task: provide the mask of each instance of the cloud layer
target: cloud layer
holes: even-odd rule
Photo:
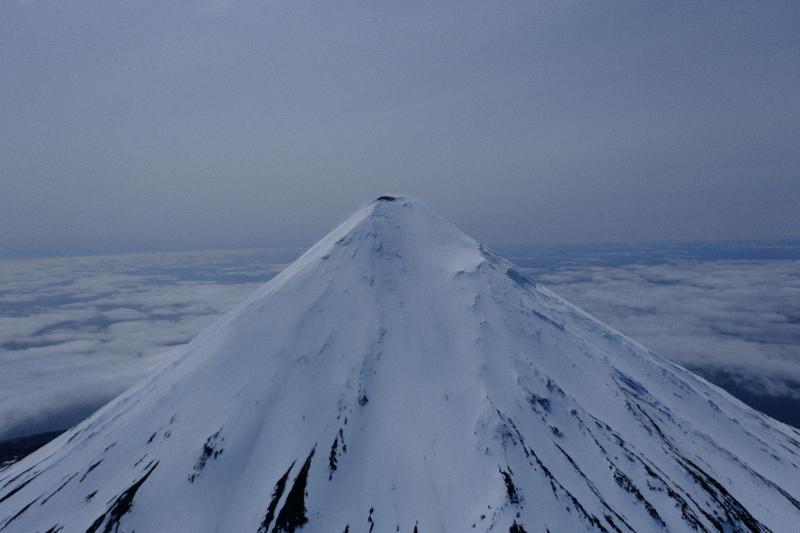
[[[76,422],[153,370],[169,357],[172,348],[185,343],[212,320],[232,307],[283,266],[279,253],[192,254],[149,254],[126,256],[0,262],[0,430],[0,438],[66,427]]]
[[[779,260],[775,261],[707,261],[696,263],[573,268],[538,275],[538,279],[561,295],[627,335],[635,338],[664,357],[690,368],[710,373],[724,373],[757,392],[778,396],[800,397],[800,261]]]
[[[10,261],[0,261],[0,439],[62,428],[76,423],[167,360],[173,348],[185,342],[280,270],[299,250],[272,250],[268,251],[151,254]],[[770,396],[771,402],[760,407],[778,418],[782,414],[770,406],[800,405],[800,260],[794,258],[800,247],[770,248],[765,252],[739,248],[711,254],[685,247],[668,249],[662,246],[653,249],[600,247],[536,248],[529,247],[500,250],[541,282],[615,328],[636,339],[663,356],[709,376],[719,376],[741,395]],[[718,256],[746,257],[750,260],[718,260]]]

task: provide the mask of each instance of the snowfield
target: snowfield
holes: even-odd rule
[[[800,433],[753,410],[694,374],[666,361],[529,280],[514,267],[411,198],[383,196],[356,213],[220,321],[203,331],[167,366],[37,452],[0,473],[0,532],[349,532],[535,532],[760,531],[800,531]]]

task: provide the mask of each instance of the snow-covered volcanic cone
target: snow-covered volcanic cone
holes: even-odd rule
[[[415,200],[384,196],[360,210],[242,304],[179,351],[170,364],[34,454],[0,473],[0,529],[4,532],[318,532],[499,532],[800,531],[800,433],[756,412],[695,375],[664,360],[527,279],[514,268]]]

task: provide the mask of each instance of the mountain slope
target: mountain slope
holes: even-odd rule
[[[0,531],[217,531],[221,532],[340,531],[509,531],[792,531],[800,520],[800,433],[752,410],[714,386],[648,351],[527,279],[511,266],[413,199],[382,197],[351,217],[231,313],[199,335],[170,364],[34,454],[0,474]]]

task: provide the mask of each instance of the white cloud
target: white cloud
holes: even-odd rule
[[[285,265],[286,257],[273,254],[227,253],[182,253],[0,262],[0,438],[66,427],[73,424],[158,367],[177,345],[187,342],[207,324],[225,312]],[[584,309],[667,358],[691,368],[726,372],[754,392],[800,397],[800,261],[709,261],[654,265],[596,266],[572,266],[533,275],[540,281]]]
[[[671,265],[636,265],[576,268],[538,275],[537,279],[571,301],[622,332],[638,340],[664,357],[691,368],[723,372],[764,393],[800,397],[800,265],[800,261],[724,261],[688,262]]]
[[[261,284],[255,281],[241,281],[241,273],[226,263],[245,260],[247,272],[260,274],[262,282],[278,270],[259,255],[213,254],[153,254],[128,256],[0,262],[0,427],[0,438],[70,426],[159,366],[176,346],[187,342],[212,320],[230,309]],[[239,281],[230,282],[231,275]]]

